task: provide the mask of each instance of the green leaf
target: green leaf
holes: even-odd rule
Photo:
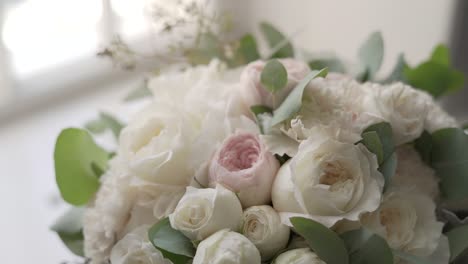
[[[426,131],[423,131],[423,132],[419,138],[415,140],[414,145],[415,148],[419,153],[423,161],[428,164],[432,164],[431,163],[432,139],[431,134]]]
[[[288,77],[287,72],[285,68],[281,62],[275,59],[268,62],[265,66],[261,73],[260,81],[265,88],[272,93],[274,93],[280,90],[285,87],[288,81]]]
[[[56,142],[54,154],[56,181],[61,194],[64,200],[73,205],[83,205],[89,202],[99,187],[99,181],[95,174],[92,163],[101,168],[107,168],[108,153],[103,149],[96,145],[89,133],[87,131],[75,128],[69,128],[62,131],[58,137]]]
[[[296,232],[305,238],[310,247],[319,257],[321,259],[328,264],[347,264],[349,263],[347,250],[344,242],[336,233],[319,223],[309,219],[298,217],[292,217],[290,220]]]
[[[288,41],[287,37],[272,25],[266,22],[262,22],[260,25],[260,29],[268,43],[271,49],[275,50],[271,57],[272,58],[283,58],[294,57],[294,50],[292,44]]]
[[[91,121],[85,124],[85,128],[89,130],[91,132],[95,134],[99,134],[102,133],[107,130],[111,130],[115,137],[116,138],[118,138],[123,127],[123,124],[118,120],[116,118],[109,114],[104,112],[101,112],[98,119],[94,120]]]
[[[237,51],[237,54],[243,58],[243,64],[246,64],[253,61],[260,59],[260,57],[257,46],[257,43],[255,39],[251,34],[246,35],[240,39],[239,47]]]
[[[442,44],[439,44],[439,45],[435,47],[432,53],[430,61],[436,62],[442,65],[450,66],[450,53],[448,47]]]
[[[390,124],[386,122],[382,122],[370,126],[364,130],[362,136],[364,140],[368,132],[374,132],[377,134],[382,147],[382,154],[374,152],[375,150],[371,148],[364,144],[370,151],[377,155],[379,160],[379,155],[382,155],[382,159],[380,159],[379,166],[379,170],[383,175],[385,179],[385,186],[384,191],[388,187],[391,180],[396,171],[397,163],[397,158],[394,152],[395,150],[395,144],[393,138],[393,134],[392,129]],[[374,148],[376,146],[370,146]]]
[[[431,164],[440,178],[440,189],[445,198],[449,200],[460,200],[468,197],[468,169],[468,137],[461,128],[446,128],[437,131],[432,134]]]
[[[467,252],[468,246],[468,225],[465,225],[454,228],[445,234],[447,237],[449,241],[450,252],[451,254],[450,260],[453,261],[459,257],[465,255],[463,254]]]
[[[330,72],[344,73],[346,72],[346,68],[341,60],[337,59],[339,58],[331,57],[333,58],[326,58],[316,59],[309,61],[309,67],[313,70],[317,70],[325,68],[328,68]]]
[[[218,37],[211,32],[205,32],[207,33],[200,34],[198,38],[196,43],[196,47],[187,51],[186,52],[186,56],[188,60],[192,65],[207,64],[213,59],[217,58],[221,60],[226,61],[226,59],[222,47],[223,46]]]
[[[151,96],[152,94],[148,86],[148,80],[146,79],[139,84],[137,88],[132,91],[128,94],[126,96],[124,99],[124,102],[128,102]]]
[[[384,80],[381,82],[387,84],[395,82],[404,82],[406,83],[407,81],[404,75],[404,70],[407,66],[407,63],[405,59],[403,54],[399,54],[396,64],[393,69],[389,76]]]
[[[55,231],[58,235],[62,241],[67,247],[70,251],[79,256],[84,256],[83,247],[83,243],[84,239],[82,231],[83,217],[85,208],[81,207],[74,207],[70,209],[57,220],[55,224],[51,226],[51,230]]]
[[[277,109],[274,111],[273,116],[271,123],[272,126],[276,125],[290,118],[297,113],[300,109],[302,105],[302,99],[304,90],[310,81],[315,78],[320,77],[325,77],[329,70],[325,68],[319,71],[313,71],[306,76],[291,92]]]
[[[380,164],[384,161],[383,150],[383,146],[380,140],[379,136],[376,131],[369,131],[363,133],[361,143],[366,146],[366,148],[377,156],[378,162]]]
[[[172,228],[170,224],[169,218],[164,218],[157,223],[151,227],[148,233],[149,239],[154,246],[161,251],[164,257],[170,260],[175,264],[184,264],[188,262],[195,254],[195,249],[191,241],[186,237],[179,231]]]
[[[440,96],[448,92],[457,90],[463,86],[464,80],[464,75],[460,71],[454,70],[447,66],[434,61],[428,61],[414,68],[406,67],[404,71],[404,74],[410,85],[416,88],[426,91],[436,97]]]
[[[253,105],[255,106],[251,106],[250,109],[255,116],[257,116],[264,113],[272,113],[273,111],[270,107],[262,105]]]
[[[393,264],[393,255],[391,250],[389,246],[385,240],[379,236],[371,232],[366,229],[361,228],[361,229],[350,231],[345,233],[341,235],[345,243],[350,255],[350,264],[372,264],[376,263],[383,264]]]
[[[372,80],[380,68],[383,60],[384,50],[384,45],[382,36],[380,32],[373,32],[363,44],[360,48],[358,52],[358,56],[362,65],[364,66],[368,75],[368,79]]]

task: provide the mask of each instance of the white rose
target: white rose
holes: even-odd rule
[[[435,213],[435,203],[431,198],[412,189],[397,189],[399,190],[390,189],[385,195],[382,203],[380,207],[377,211],[363,215],[361,219],[361,224],[365,227],[385,238],[391,248],[403,251],[417,256],[426,257],[432,255],[438,247],[441,240],[443,223],[437,221]]]
[[[265,61],[256,61],[247,65],[243,71],[240,78],[241,84],[241,92],[245,102],[248,106],[259,105],[264,105],[273,108],[278,107],[291,91],[310,71],[310,69],[307,64],[302,61],[291,59],[279,59],[287,71],[288,77],[287,86],[273,94],[262,85],[260,80],[262,72],[267,62]]]
[[[183,112],[172,106],[158,102],[149,105],[136,115],[134,119],[121,131],[120,140],[119,153],[128,163],[130,173],[140,178],[160,184],[177,185],[185,186],[189,184],[192,178],[192,174],[187,165],[190,151],[191,141],[195,138],[197,131],[192,124],[188,116]]]
[[[198,247],[192,264],[260,264],[261,260],[260,253],[252,242],[242,235],[238,233],[226,230],[220,230],[201,242]]]
[[[389,85],[374,85],[373,89],[368,90],[373,92],[375,97],[375,105],[382,117],[391,124],[393,131],[395,142],[398,145],[413,141],[421,135],[424,129],[425,122],[429,109],[429,102],[432,100],[429,94],[413,88],[402,83],[396,83]]]
[[[179,230],[186,236],[192,240],[202,240],[221,229],[230,229],[237,232],[242,220],[242,208],[240,202],[235,194],[221,185],[217,185],[215,190],[211,188],[205,189],[197,189],[192,187],[188,187],[184,195],[177,205],[174,212],[169,216],[171,225],[175,229]]]
[[[149,226],[142,226],[132,231],[134,232],[129,233],[123,238],[115,244],[111,251],[110,256],[110,263],[115,264],[134,264],[138,263],[145,264],[172,264],[169,260],[164,259],[164,258],[160,251],[153,246],[148,239],[147,233]]]
[[[402,145],[396,149],[397,157],[398,159],[396,172],[391,181],[392,185],[404,187],[414,188],[423,193],[430,196],[431,198],[436,199],[439,193],[439,180],[435,173],[435,171],[422,161],[420,156],[411,145]]]
[[[300,144],[298,152],[294,157],[281,167],[273,184],[272,195],[273,207],[280,213],[283,223],[291,226],[289,218],[295,216],[300,216],[312,219],[319,222],[328,227],[332,226],[341,219],[358,220],[361,213],[375,211],[380,203],[384,180],[382,175],[378,170],[378,165],[375,155],[369,152],[364,146],[340,142],[323,133],[315,133]]]
[[[308,248],[298,248],[300,249],[295,249],[287,251],[281,254],[277,257],[273,263],[274,264],[326,264],[325,262],[320,259],[317,255]]]
[[[243,216],[243,225],[241,229],[242,233],[255,245],[260,252],[263,261],[271,259],[277,252],[286,247],[289,239],[290,230],[289,227],[281,223],[281,220],[278,214],[271,206],[264,205],[262,206],[254,206],[245,210]]]

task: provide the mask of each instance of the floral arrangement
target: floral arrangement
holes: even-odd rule
[[[222,53],[198,47],[189,53],[209,63],[150,77],[146,83],[152,100],[124,126],[110,115],[103,114],[84,129],[67,128],[59,135],[54,153],[57,185],[64,200],[74,206],[52,227],[72,252],[83,257],[86,263],[210,264],[223,263],[253,264],[257,263],[294,264],[420,263],[445,264],[459,260],[468,247],[468,227],[459,217],[467,207],[463,202],[468,198],[468,138],[460,124],[435,102],[434,97],[455,90],[463,83],[463,75],[450,67],[448,49],[439,45],[428,60],[415,67],[409,66],[401,56],[390,77],[380,80],[376,78],[383,56],[383,42],[380,33],[373,33],[359,51],[359,63],[354,69],[335,58],[307,58],[299,56],[287,38],[270,24],[264,22],[260,27],[271,49],[262,57],[251,34],[233,42]],[[111,153],[96,144],[91,134],[109,128],[118,136],[118,148]],[[210,47],[225,47],[220,41]]]

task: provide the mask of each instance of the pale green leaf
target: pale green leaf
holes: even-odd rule
[[[379,163],[380,165],[384,160],[384,158],[383,147],[378,134],[374,131],[363,132],[361,142],[368,150],[376,155]]]
[[[365,69],[367,75],[366,79],[372,80],[380,68],[383,61],[384,51],[384,45],[382,36],[380,32],[373,32],[368,38],[359,49],[358,54],[361,63]]]
[[[468,225],[465,225],[454,228],[445,234],[448,238],[449,242],[451,257],[450,256],[451,261],[453,261],[459,257],[463,256],[467,251],[468,247]]]
[[[164,257],[170,260],[175,264],[184,264],[188,262],[195,254],[195,249],[191,241],[186,237],[179,231],[172,228],[170,224],[169,218],[164,218],[150,228],[148,232],[149,239],[154,246],[161,251]]]
[[[147,97],[150,97],[152,94],[148,86],[148,80],[146,79],[139,84],[137,88],[133,90],[128,94],[126,96],[124,99],[125,102],[128,102],[140,99]]]
[[[329,70],[325,68],[319,71],[313,71],[306,76],[291,92],[278,108],[274,111],[273,116],[271,123],[272,126],[276,125],[290,118],[296,114],[300,109],[302,105],[302,101],[304,90],[310,81],[315,78],[320,77],[325,77]]]
[[[281,62],[275,59],[268,62],[267,63],[261,73],[260,80],[262,84],[266,89],[272,93],[274,93],[280,90],[285,87],[288,81],[288,77],[287,72],[285,68]]]
[[[319,58],[311,60],[308,62],[309,66],[312,70],[319,70],[325,68],[329,68],[327,69],[331,72],[341,73],[345,73],[346,72],[346,68],[342,61],[335,57],[331,57],[333,58]]]
[[[439,45],[435,47],[432,53],[430,60],[438,63],[443,65],[450,66],[450,53],[448,47],[442,44],[439,44]]]
[[[319,223],[309,219],[298,217],[292,217],[290,220],[296,232],[305,238],[310,247],[319,257],[321,259],[328,264],[349,264],[348,253],[344,241],[334,232]]]
[[[262,22],[260,25],[260,29],[268,43],[271,49],[278,50],[272,54],[271,58],[283,58],[294,57],[294,50],[292,44],[288,40],[286,36],[278,30],[272,25],[266,22]]]
[[[90,135],[87,131],[75,128],[69,128],[62,131],[58,137],[56,142],[54,154],[56,181],[61,194],[64,200],[73,205],[83,205],[87,203],[98,189],[100,184],[93,168],[93,163],[100,168],[107,168],[108,153],[96,144]]]
[[[389,76],[384,80],[381,82],[387,84],[395,82],[406,82],[407,81],[404,75],[404,70],[406,66],[407,68],[407,63],[403,54],[399,54],[396,64],[393,69]]]
[[[391,250],[389,246],[385,240],[379,236],[370,232],[366,229],[360,229],[343,233],[342,237],[346,245],[349,252],[349,264],[372,264],[376,263],[383,264],[393,264],[393,255]]]
[[[81,207],[73,207],[64,214],[51,226],[51,230],[55,231],[58,235],[67,248],[76,255],[80,256],[84,256],[83,245],[84,238],[82,233],[83,219],[85,208]]]

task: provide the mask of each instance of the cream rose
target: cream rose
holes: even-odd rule
[[[221,185],[217,185],[215,190],[211,188],[205,189],[197,189],[192,187],[188,187],[184,195],[177,205],[174,212],[169,216],[170,222],[172,227],[180,231],[186,236],[192,240],[202,240],[221,229],[230,229],[237,232],[242,220],[242,208],[240,203],[235,194]]]
[[[296,85],[310,72],[310,67],[302,61],[291,59],[280,59],[279,61],[282,63],[286,70],[288,75],[288,81],[286,87],[275,93],[272,93],[265,88],[261,83],[260,78],[263,69],[267,62],[265,61],[256,61],[251,63],[246,66],[241,75],[241,93],[244,100],[248,106],[259,105],[265,105],[272,108],[278,107]]]
[[[233,191],[237,193],[240,200],[244,208],[255,205],[268,204],[271,200],[271,187],[279,167],[279,163],[273,155],[267,151],[264,145],[256,134],[241,132],[237,132],[226,139],[213,157],[209,169],[209,185],[214,186],[217,184],[221,184]]]
[[[149,226],[142,226],[129,233],[119,241],[115,245],[112,249],[110,255],[110,263],[115,264],[134,264],[138,263],[157,264],[172,264],[169,260],[164,259],[163,255],[152,245],[148,239],[147,233]]]
[[[413,188],[429,196],[433,199],[437,198],[439,194],[439,185],[438,187],[439,180],[435,173],[435,171],[422,161],[419,154],[411,145],[404,145],[397,148],[396,151],[398,160],[396,172],[391,182],[394,186],[400,187]]]
[[[326,264],[325,262],[320,259],[317,255],[308,248],[298,248],[300,249],[295,249],[287,251],[281,254],[277,257],[273,263],[274,264]]]
[[[226,230],[220,230],[201,242],[198,246],[193,262],[193,264],[223,264],[227,263],[244,264],[260,264],[261,260],[260,253],[252,242],[242,235],[238,233]]]
[[[378,166],[375,155],[369,152],[364,146],[340,142],[323,133],[318,133],[312,135],[299,145],[298,154],[281,167],[273,185],[272,194],[273,207],[280,213],[283,223],[291,226],[289,218],[293,216],[300,216],[312,219],[319,222],[328,227],[332,227],[336,222],[343,219],[358,220],[360,215],[365,212],[371,212],[377,209],[380,203],[384,180],[382,174],[377,170]]]
[[[361,224],[365,227],[385,238],[391,248],[403,251],[418,256],[424,257],[431,256],[439,246],[439,241],[442,241],[442,230],[444,223],[438,222],[435,213],[435,202],[428,196],[420,193],[412,189],[403,189],[401,188],[396,190],[392,189],[385,194],[384,199],[379,209],[375,212],[364,214],[361,218]]]
[[[286,247],[289,239],[290,230],[289,227],[281,223],[281,220],[278,214],[271,206],[265,205],[261,206],[254,206],[245,210],[243,214],[243,224],[241,231],[257,248],[259,250],[263,261],[271,259],[277,252]]]

